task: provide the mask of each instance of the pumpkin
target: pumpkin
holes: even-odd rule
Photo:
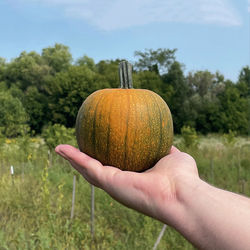
[[[96,91],[86,98],[79,110],[76,121],[76,135],[79,148],[81,151],[98,160],[103,164],[113,166],[125,170],[141,172],[154,166],[158,160],[167,155],[170,151],[173,139],[173,124],[170,110],[167,105],[161,97],[152,91],[144,89],[132,89],[132,65],[125,61],[120,63],[120,74],[121,88],[113,89],[104,89]]]

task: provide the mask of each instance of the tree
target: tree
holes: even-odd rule
[[[41,133],[43,126],[46,125],[49,120],[48,115],[49,117],[48,108],[48,97],[42,93],[38,91],[38,89],[34,86],[29,86],[25,93],[25,96],[23,100],[23,104],[26,111],[29,116],[29,125],[32,131],[36,132],[37,133]]]
[[[3,81],[4,81],[4,79],[5,71],[7,66],[6,62],[4,58],[0,57],[0,82]]]
[[[237,81],[241,82],[245,82],[250,85],[250,68],[249,66],[245,66],[240,72],[239,76],[239,80]]]
[[[185,122],[187,119],[187,114],[184,109],[187,105],[188,99],[188,95],[190,91],[186,82],[182,68],[182,66],[179,62],[175,61],[176,62],[173,62],[169,69],[168,73],[163,75],[162,77],[163,81],[163,93],[165,92],[167,88],[172,90],[172,92],[171,97],[167,100],[166,100],[169,106],[172,113],[175,131],[175,132],[179,133],[183,125],[186,125]]]
[[[93,71],[96,71],[96,66],[94,60],[86,55],[84,55],[84,56],[80,58],[76,61],[76,65],[81,66],[85,65],[90,69]]]
[[[196,93],[203,98],[206,94],[211,96],[211,98],[217,95],[224,87],[223,80],[224,82],[224,77],[217,72],[214,74],[206,70],[207,71],[197,71],[194,73],[190,72],[187,77],[187,82],[190,87],[193,91],[193,93]]]
[[[52,122],[62,124],[67,127],[71,127],[75,126],[75,120],[79,109],[83,101],[94,91],[101,88],[110,87],[110,85],[101,78],[97,73],[92,71],[85,65],[81,66],[70,66],[67,71],[63,71],[58,73],[48,82],[46,90],[49,100],[49,104],[48,104]]]
[[[250,98],[250,67],[248,66],[245,67],[244,66],[240,72],[237,84],[237,88],[238,88],[242,96]]]
[[[249,128],[248,113],[248,103],[246,98],[242,97],[241,98],[240,92],[237,88],[237,86],[230,81],[226,81],[225,84],[225,90],[223,93],[219,94],[220,104],[221,104],[220,108],[220,112],[221,122],[223,125],[224,131],[222,132],[236,131],[241,134],[245,134],[247,133]]]
[[[5,80],[7,83],[9,88],[10,87],[14,84],[24,91],[30,86],[36,86],[38,89],[43,90],[45,81],[46,81],[46,77],[50,74],[51,70],[49,66],[45,64],[41,56],[35,52],[25,53],[27,52],[22,52],[19,57],[15,58],[12,62],[8,64],[8,66],[5,71],[5,76],[6,74]]]
[[[118,71],[119,67],[119,63],[123,60],[116,59],[118,60],[102,60],[96,64],[96,67],[97,71],[102,79],[104,79],[101,81],[108,82],[111,88],[116,88],[120,87],[120,83]]]
[[[69,50],[69,47],[62,44],[60,44],[56,43],[53,47],[44,48],[42,51],[42,57],[45,61],[54,71],[54,73],[67,70],[70,66],[72,61],[72,56]]]
[[[189,95],[188,102],[188,109],[186,109],[186,105],[184,108],[189,115],[188,124],[194,127],[199,131],[203,133],[213,132],[217,132],[223,130],[222,122],[221,124],[220,119],[220,114],[219,112],[220,102],[218,98],[218,94],[223,92],[225,87],[224,81],[224,77],[217,71],[215,75],[208,71],[197,71],[193,73],[191,71],[186,78],[187,83],[191,91]]]
[[[175,53],[178,49],[172,49],[174,50],[168,49],[164,49],[160,48],[156,50],[151,49],[147,49],[146,48],[144,52],[139,51],[135,51],[134,55],[139,58],[137,62],[135,64],[135,68],[140,71],[142,71],[147,70],[156,72],[158,74],[162,74],[167,73],[167,72],[172,64],[175,60]]]
[[[160,76],[154,72],[148,71],[142,71],[134,74],[133,79],[133,84],[135,88],[148,89],[153,91],[161,95],[162,80]]]
[[[28,120],[28,116],[21,102],[18,98],[13,97],[9,92],[0,92],[0,104],[1,102],[0,109],[0,134],[2,134],[7,137],[15,137],[19,135],[23,135],[29,131]]]

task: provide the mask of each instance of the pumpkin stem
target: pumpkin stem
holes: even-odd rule
[[[133,88],[132,77],[132,66],[129,62],[125,61],[121,61],[123,62],[120,62],[119,67],[120,85],[120,87],[123,88],[128,89]]]

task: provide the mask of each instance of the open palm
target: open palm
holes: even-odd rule
[[[121,171],[120,169],[110,166],[104,166],[98,161],[81,152],[77,149],[69,145],[60,145],[56,147],[56,152],[70,162],[73,167],[90,183],[104,190],[115,199],[121,203],[127,206],[152,217],[163,220],[162,216],[166,214],[166,209],[168,210],[174,209],[174,204],[177,198],[178,188],[186,178],[193,178],[198,177],[198,174],[196,164],[192,157],[185,153],[180,152],[177,148],[172,147],[170,154],[161,159],[154,167],[142,173],[139,173],[127,171]]]

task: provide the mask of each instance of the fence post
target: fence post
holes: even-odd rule
[[[91,185],[91,234],[93,239],[94,235],[94,214],[95,210],[94,212],[95,206],[95,189],[93,185]]]
[[[13,186],[14,184],[14,168],[11,164],[10,170],[12,181]]]
[[[211,156],[210,161],[210,169],[211,181],[213,185],[214,183],[214,166],[213,159]]]
[[[73,219],[74,215],[74,211],[75,199],[75,189],[76,181],[76,177],[74,174],[73,180],[73,184],[72,199],[72,204],[71,213],[71,217],[69,218]]]
[[[48,167],[51,167],[51,160],[52,162],[51,152],[52,151],[48,150]]]
[[[154,245],[153,250],[156,250],[158,245],[160,242],[161,238],[162,238],[165,231],[167,227],[167,226],[168,225],[164,224],[160,233]]]

